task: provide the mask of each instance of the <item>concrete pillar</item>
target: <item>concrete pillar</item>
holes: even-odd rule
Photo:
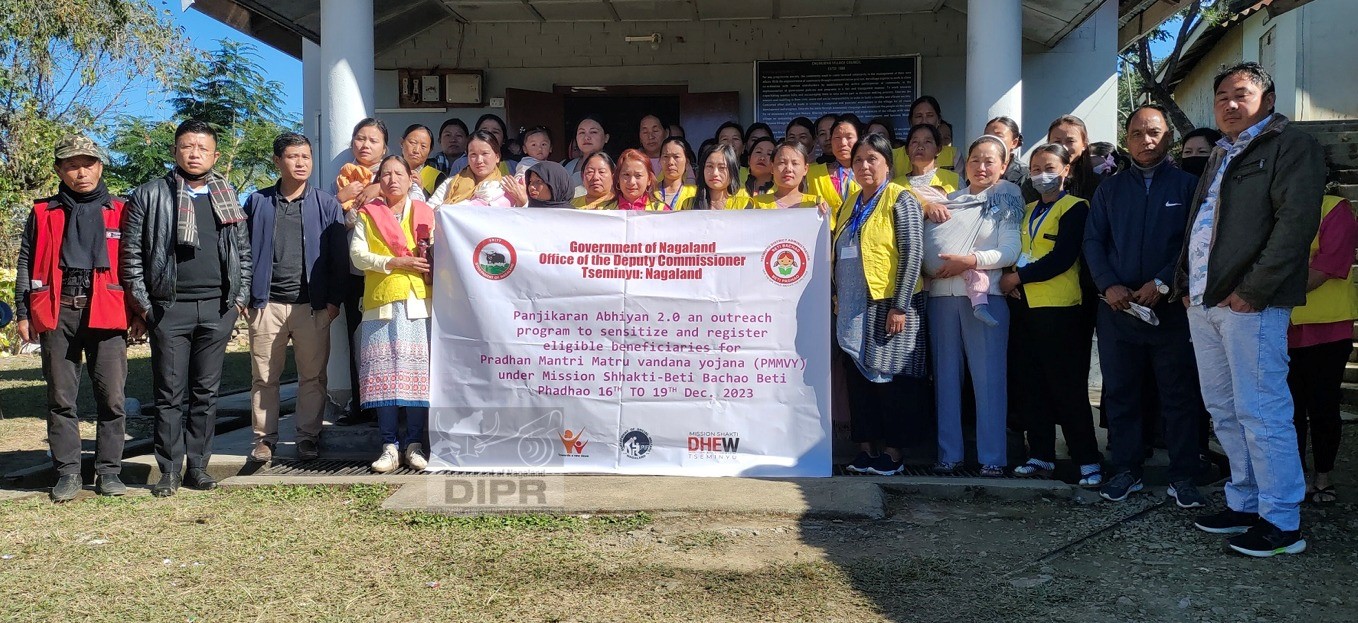
[[[313,157],[317,165],[313,169],[311,184],[324,187],[320,182],[323,177],[319,164],[324,154],[328,154],[326,144],[321,131],[323,82],[324,78],[321,61],[321,46],[303,37],[302,43],[303,81],[302,121],[303,133],[313,142]]]
[[[342,164],[348,161],[347,152],[353,127],[360,120],[370,115],[374,107],[374,63],[373,0],[320,0],[321,115],[319,137],[324,149],[320,154],[322,180],[333,180]]]
[[[316,159],[320,187],[330,188],[342,164],[350,160],[348,149],[353,127],[374,110],[374,55],[373,0],[320,0],[320,24],[319,69],[317,73],[319,112]],[[350,395],[350,377],[349,372],[350,342],[344,317],[342,313],[331,325],[331,356],[327,366],[328,384],[334,402],[343,406]],[[309,69],[304,69],[304,76],[311,75]]]
[[[965,134],[958,134],[954,141],[959,150],[965,150],[973,140],[981,135],[988,120],[998,116],[1009,116],[1022,126],[1022,0],[969,0],[967,16],[967,57]]]

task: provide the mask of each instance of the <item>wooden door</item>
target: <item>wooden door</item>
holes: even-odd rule
[[[681,96],[680,103],[680,123],[684,128],[687,140],[694,150],[698,150],[703,141],[714,136],[719,126],[728,121],[740,122],[740,109],[739,92],[711,92],[707,93],[688,93]]]
[[[505,101],[506,115],[511,134],[519,138],[525,130],[539,125],[547,127],[551,133],[552,145],[551,158],[558,162],[565,158],[570,141],[573,137],[568,137],[565,132],[564,98],[561,94],[510,88],[505,88]]]

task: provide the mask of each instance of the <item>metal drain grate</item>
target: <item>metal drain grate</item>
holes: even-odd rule
[[[277,460],[259,469],[254,475],[306,477],[304,476],[353,476],[374,475],[370,467],[370,462],[359,460],[334,460],[336,459],[307,461]],[[384,475],[418,475],[423,474],[400,465],[397,469]]]

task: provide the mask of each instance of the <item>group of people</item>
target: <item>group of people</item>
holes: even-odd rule
[[[66,137],[54,149],[60,192],[36,202],[24,233],[16,291],[20,336],[41,343],[49,400],[49,439],[58,479],[52,499],[69,501],[82,487],[75,399],[81,358],[87,358],[98,406],[97,493],[120,495],[127,338],[150,335],[155,401],[155,451],[162,475],[152,494],[170,496],[182,485],[207,490],[216,403],[227,342],[241,314],[250,328],[254,461],[270,462],[278,442],[279,386],[287,345],[293,343],[298,377],[297,456],[317,458],[325,410],[330,324],[344,310],[351,347],[351,400],[338,425],[377,420],[383,445],[372,470],[424,469],[429,397],[430,246],[436,211],[466,205],[576,209],[677,210],[816,208],[827,214],[832,234],[836,364],[859,454],[846,468],[857,473],[896,475],[921,416],[937,418],[937,472],[956,472],[966,459],[963,411],[975,408],[975,454],[982,475],[1001,476],[1011,468],[1006,429],[1023,430],[1028,455],[1011,472],[1048,477],[1056,468],[1056,427],[1060,427],[1082,484],[1117,502],[1140,490],[1147,443],[1161,437],[1170,455],[1170,494],[1182,508],[1206,506],[1195,484],[1209,415],[1231,467],[1226,510],[1196,520],[1203,531],[1234,534],[1231,547],[1256,556],[1301,552],[1298,504],[1336,499],[1330,479],[1339,440],[1339,386],[1358,314],[1358,293],[1348,278],[1358,240],[1358,224],[1347,201],[1323,195],[1325,168],[1319,145],[1274,111],[1272,78],[1255,63],[1226,69],[1216,80],[1216,126],[1184,136],[1179,159],[1170,158],[1175,136],[1164,110],[1143,105],[1126,120],[1126,163],[1113,149],[1091,146],[1083,121],[1060,116],[1022,163],[1023,136],[1015,120],[997,117],[959,154],[937,99],[925,96],[910,105],[910,127],[899,138],[889,122],[846,115],[793,119],[778,140],[766,124],[725,124],[694,153],[679,127],[647,114],[638,127],[638,147],[611,157],[603,122],[591,116],[578,121],[567,162],[553,162],[551,131],[532,127],[513,139],[503,119],[485,114],[471,131],[455,118],[435,132],[419,124],[405,129],[395,155],[384,122],[366,118],[353,129],[348,161],[328,190],[312,186],[313,152],[307,137],[286,132],[273,143],[279,181],[244,201],[214,168],[218,150],[212,126],[191,119],[176,129],[173,170],[119,199],[101,181],[104,155],[87,137]],[[1101,410],[1109,430],[1107,461],[1099,448],[1087,385],[1095,334],[1104,381]],[[1309,432],[1316,474],[1308,490],[1302,467]]]
[[[1141,106],[1125,122],[1127,165],[1091,151],[1084,123],[1067,115],[1054,120],[1024,169],[1015,156],[1022,137],[1011,119],[995,118],[961,156],[960,181],[953,188],[930,178],[931,168],[894,169],[889,139],[876,133],[854,142],[850,158],[856,186],[843,200],[834,220],[836,335],[845,363],[853,440],[862,448],[847,470],[888,476],[903,471],[901,450],[911,440],[912,411],[928,410],[931,387],[938,432],[938,473],[954,473],[964,462],[963,409],[968,376],[974,402],[976,455],[983,476],[1007,473],[1006,428],[1023,430],[1028,456],[1012,473],[1049,476],[1056,467],[1055,428],[1059,425],[1082,484],[1117,502],[1140,490],[1148,440],[1162,439],[1170,458],[1168,495],[1182,508],[1202,508],[1207,502],[1195,485],[1210,418],[1230,466],[1225,510],[1195,519],[1205,532],[1232,535],[1227,544],[1240,553],[1261,557],[1302,552],[1299,504],[1336,500],[1331,477],[1340,438],[1340,387],[1358,313],[1358,292],[1350,275],[1358,242],[1358,223],[1347,200],[1324,194],[1326,169],[1321,146],[1275,111],[1273,80],[1259,64],[1243,63],[1219,73],[1214,83],[1217,130],[1197,130],[1185,137],[1178,162],[1169,156],[1176,139],[1167,112],[1155,105]],[[1107,459],[1100,452],[1086,384],[1095,334],[1103,380],[1101,410],[1108,428]],[[1315,474],[1308,486],[1304,472],[1309,433]],[[906,138],[912,158],[918,126]]]

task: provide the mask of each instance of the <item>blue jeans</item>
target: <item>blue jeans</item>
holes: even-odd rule
[[[399,421],[401,415],[405,415],[406,425],[405,443],[399,445],[403,448],[413,443],[423,444],[427,426],[429,407],[389,406],[370,409],[375,413],[383,444],[398,444],[400,436]]]
[[[1300,521],[1299,506],[1305,494],[1305,482],[1297,447],[1293,402],[1287,383],[1288,368],[1287,333],[1291,309],[1271,307],[1255,313],[1238,313],[1227,308],[1194,306],[1187,311],[1196,353],[1202,393],[1219,441],[1229,458],[1233,477],[1225,488],[1228,507],[1239,512],[1256,513],[1283,531],[1298,530]]]
[[[998,322],[997,327],[988,327],[975,317],[971,303],[966,296],[929,297],[926,317],[935,373],[938,420],[938,461],[947,463],[960,462],[964,460],[964,441],[962,427],[962,403],[963,365],[970,371],[975,393],[977,458],[982,465],[1007,465],[1007,363],[1006,356],[1009,327],[1009,309],[1002,296],[989,297],[989,311]]]

